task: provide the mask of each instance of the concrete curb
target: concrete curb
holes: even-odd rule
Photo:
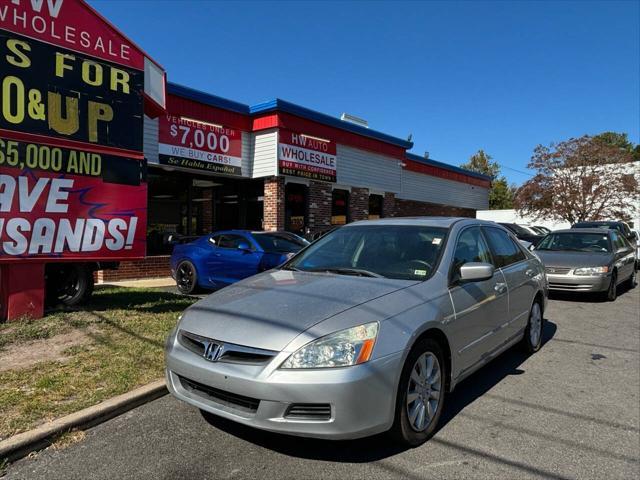
[[[89,428],[112,418],[143,404],[156,399],[168,393],[164,379],[149,384],[74,413],[54,420],[32,430],[18,434],[0,442],[0,460],[14,461],[25,456],[29,453],[49,446],[53,437],[76,428]]]

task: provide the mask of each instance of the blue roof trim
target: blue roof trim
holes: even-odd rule
[[[332,127],[351,132],[355,134],[398,146],[407,150],[413,148],[413,143],[387,134],[344,121],[338,118],[279,99],[272,100],[251,106],[210,94],[168,81],[167,86],[168,93],[195,101],[204,104],[246,115],[265,113],[276,111],[282,111]]]
[[[448,164],[431,159],[427,159],[421,156],[407,152],[406,157],[410,160],[425,164],[434,166],[458,173],[469,176],[479,178],[484,180],[491,181],[493,177],[486,175],[482,174],[468,170]]]
[[[251,114],[264,113],[275,111],[281,111],[333,127],[378,140],[401,147],[405,149],[409,149],[413,147],[413,143],[408,141],[348,122],[341,120],[338,118],[277,98],[266,102],[251,106],[250,111]]]
[[[248,115],[250,112],[250,106],[224,98],[210,94],[181,85],[168,82],[167,85],[167,93],[183,97],[203,104],[212,106],[242,114]]]

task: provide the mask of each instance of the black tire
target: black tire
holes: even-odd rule
[[[544,329],[544,314],[542,304],[537,298],[532,305],[528,321],[523,338],[520,345],[523,350],[528,354],[532,354],[536,352],[541,348]],[[532,331],[537,334],[532,336]]]
[[[186,260],[179,263],[176,269],[176,285],[181,294],[190,295],[198,292],[198,277],[196,269],[192,262]]]
[[[82,264],[75,264],[71,263],[62,265],[54,264],[47,266],[47,299],[49,304],[62,304],[66,306],[76,306],[86,302],[92,295],[94,288],[94,284],[93,271]]]
[[[616,300],[617,296],[617,273],[615,270],[612,274],[609,286],[606,292],[606,297],[605,295],[606,300],[612,302]]]
[[[397,392],[394,422],[389,434],[398,442],[413,447],[419,446],[428,440],[435,432],[446,401],[446,389],[448,374],[448,367],[440,344],[432,338],[425,338],[420,340],[414,345],[405,362],[402,372]],[[412,378],[412,373],[418,360],[424,354],[430,354],[437,358],[440,374],[440,381],[439,396],[434,413],[423,430],[418,431],[412,425],[409,412],[412,404],[408,403],[408,393],[412,384],[418,388],[416,383]],[[424,411],[428,411],[425,406]]]

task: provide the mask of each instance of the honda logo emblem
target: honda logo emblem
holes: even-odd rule
[[[224,344],[219,344],[215,342],[204,341],[204,351],[203,356],[206,360],[214,362],[218,360],[221,356],[224,350]]]

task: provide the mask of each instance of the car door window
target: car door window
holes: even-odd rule
[[[229,234],[225,234],[221,235],[218,241],[217,246],[221,248],[232,249],[237,249],[241,243],[249,244],[249,242],[243,237],[239,235]]]
[[[220,241],[221,235],[214,235],[209,238],[209,243],[214,246],[218,246]]]
[[[611,232],[612,235],[613,243],[615,247],[615,250],[626,249],[627,249],[626,241],[624,239],[621,235],[614,231]]]
[[[466,263],[475,262],[491,263],[492,261],[489,248],[481,232],[479,227],[472,227],[463,231],[458,238],[454,255],[453,264],[453,273],[454,277],[459,274],[460,267]]]
[[[486,235],[491,248],[496,268],[502,268],[525,259],[526,257],[522,250],[518,247],[507,233],[497,228],[485,228]]]

